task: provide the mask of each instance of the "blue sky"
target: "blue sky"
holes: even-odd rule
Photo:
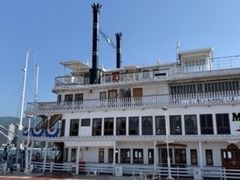
[[[39,90],[38,97],[38,101],[56,101],[56,96],[51,91],[54,84],[54,77],[64,74],[64,69],[59,63],[70,59],[77,59],[84,62],[91,61],[92,19],[92,14],[91,3],[98,2],[102,4],[100,19],[100,28],[114,40],[114,34],[117,32],[123,32],[122,53],[123,66],[132,64],[139,65],[153,64],[159,59],[163,62],[174,61],[176,44],[179,40],[182,45],[180,50],[186,50],[199,48],[212,47],[215,49],[215,56],[224,56],[240,54],[239,43],[240,45],[240,26],[239,22],[240,12],[240,0],[181,0],[101,0],[97,1],[83,0],[0,0],[0,79],[1,85],[0,116],[19,116],[20,108],[20,100],[22,88],[23,74],[22,68],[24,67],[26,52],[28,47],[31,51],[28,75],[26,101],[33,101],[34,75],[34,65],[40,64]],[[106,68],[111,68],[115,67],[115,52],[101,37],[100,42],[100,63]]]

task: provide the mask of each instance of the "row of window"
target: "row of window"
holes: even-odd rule
[[[222,82],[217,82],[201,83],[189,84],[179,85],[175,85],[171,86],[171,93],[172,95],[177,94],[187,94],[207,92],[212,92],[225,91],[240,90],[240,86],[239,81],[224,81]]]
[[[128,148],[122,148],[120,149],[116,149],[115,154],[115,162],[118,163],[124,163],[131,164],[129,163],[138,164],[144,164],[144,149],[140,148],[136,148],[132,149]],[[182,148],[176,148],[174,149],[170,148],[169,150],[170,160],[171,164],[183,165],[187,165],[186,149]],[[163,166],[167,164],[167,149],[165,148],[161,148],[159,149],[158,150],[158,160],[157,164],[162,164]],[[191,165],[198,165],[198,160],[197,149],[190,149],[190,161]],[[205,152],[206,161],[206,165],[211,166],[213,165],[213,153],[211,149],[206,149]],[[147,149],[147,163],[150,164],[154,164],[154,149]],[[106,149],[102,148],[98,148],[98,162],[101,163],[105,163],[104,158],[105,153],[104,152]],[[107,157],[108,156],[107,162],[109,163],[113,163],[113,160],[114,152],[112,148],[107,149],[107,151],[108,151]],[[76,157],[76,149],[72,149],[71,157],[71,161],[75,163]]]
[[[92,118],[92,136],[111,136],[115,134],[118,135],[140,135],[140,124],[141,122],[141,135],[153,135],[154,131],[156,135],[166,135],[166,125],[165,116],[142,116],[140,121],[140,117],[136,116],[131,116],[133,117],[128,117],[128,122],[126,117],[117,117],[115,122],[113,117],[104,118]],[[214,132],[213,115],[211,114],[199,114],[200,126],[200,132],[202,135],[218,133],[216,134],[230,134],[230,130],[229,113],[220,113],[215,115],[216,123],[216,128],[217,132]],[[197,115],[191,114],[189,115],[184,115],[184,119],[185,135],[198,135],[198,130]],[[169,115],[170,127],[170,135],[183,135],[182,119],[182,115]],[[79,119],[70,119],[70,130],[69,136],[79,136]],[[81,127],[91,127],[91,119],[86,118],[81,120]],[[155,117],[155,131],[153,128],[153,123]],[[114,123],[116,123],[116,128],[114,134]],[[128,129],[126,128],[128,124]]]

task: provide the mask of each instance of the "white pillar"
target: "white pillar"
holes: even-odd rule
[[[116,161],[116,141],[114,141],[113,150],[113,175],[116,175],[114,174],[115,170],[114,172],[115,169]]]
[[[102,126],[101,131],[101,136],[104,136],[104,118],[102,118],[102,122],[101,122],[102,124],[101,128]]]
[[[154,172],[156,172],[157,164],[157,149],[156,144],[157,146],[157,141],[154,141],[153,143],[154,149],[153,147],[154,151]]]
[[[213,124],[213,134],[216,135],[217,135],[217,129],[216,118],[213,114],[212,116]]]
[[[46,165],[47,153],[48,145],[48,141],[46,141],[45,144],[44,158],[43,165],[43,172],[45,172]]]
[[[201,127],[199,115],[197,115],[197,129],[198,135],[201,135]]]
[[[71,162],[71,150],[72,150],[69,146],[68,151],[67,158],[68,162]]]
[[[116,136],[116,118],[114,118],[113,121],[113,135]]]
[[[185,123],[184,119],[184,115],[182,115],[181,118],[182,131],[182,135],[185,135],[185,124],[184,121]]]
[[[153,134],[155,137],[156,133],[156,128],[154,115],[152,120],[153,128]]]
[[[139,135],[142,135],[142,120],[140,116],[139,121]]]
[[[115,167],[116,161],[116,141],[114,141],[113,150],[113,164]]]
[[[203,151],[202,147],[202,143],[203,142],[199,141],[199,148],[197,149],[199,149],[198,153],[199,151],[198,155],[199,154],[198,159],[199,161],[198,160],[200,168],[204,167],[203,166],[203,154],[202,156]]]
[[[202,170],[203,166],[203,154],[202,156],[203,151],[202,147],[202,143],[203,142],[199,141],[199,152],[198,150],[199,154],[198,152],[199,156],[198,155],[199,162],[198,160],[199,164],[199,175],[200,179],[203,179],[201,175]]]
[[[80,153],[80,146],[77,146],[76,160],[76,174],[79,174],[79,167]]]
[[[129,134],[129,120],[130,119],[126,118],[126,136],[130,135]]]

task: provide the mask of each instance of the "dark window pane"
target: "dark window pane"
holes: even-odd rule
[[[72,102],[73,100],[73,94],[66,94],[65,97],[65,102]]]
[[[198,133],[197,130],[197,119],[196,115],[186,115],[184,116],[185,126],[185,131],[186,135],[196,135]]]
[[[90,126],[90,119],[81,119],[81,126]]]
[[[102,126],[102,119],[100,118],[93,118],[92,127],[92,135],[95,136],[101,136]]]
[[[104,163],[104,149],[103,148],[99,148],[99,163]]]
[[[139,117],[129,117],[129,135],[139,135]]]
[[[133,149],[133,163],[142,164],[143,164],[143,149]]]
[[[198,165],[197,152],[197,150],[195,149],[191,149],[190,151],[191,161],[191,165]]]
[[[146,116],[142,117],[142,135],[152,135],[153,133],[153,127],[152,120],[152,116]]]
[[[206,151],[206,165],[208,165],[212,166],[213,164],[213,154],[211,149],[206,149],[205,153]]]
[[[81,101],[83,101],[83,94],[81,93],[79,94],[75,94],[75,100],[76,102]]]
[[[176,115],[174,116],[170,116],[170,134],[173,135],[178,135],[182,134],[182,128],[181,121],[181,117],[180,115]]]
[[[104,118],[104,135],[113,135],[113,130],[114,124],[113,120],[115,119],[111,118]]]
[[[217,133],[220,134],[230,134],[230,129],[229,116],[226,112],[225,114],[216,114],[217,129]]]
[[[212,114],[201,114],[200,117],[201,130],[201,134],[213,134],[213,125]]]
[[[148,149],[148,164],[154,164],[154,149]]]
[[[116,129],[117,127],[116,131],[116,135],[126,135],[126,117],[117,117],[116,120]]]
[[[60,136],[65,136],[65,120],[62,120],[61,123],[61,129]]]
[[[113,149],[108,149],[108,163],[113,163]]]
[[[72,136],[78,136],[79,124],[79,119],[71,119],[70,122],[70,130],[69,135]]]
[[[165,117],[166,116],[156,116],[155,119],[156,134],[157,135],[165,135],[166,133]]]
[[[121,159],[121,163],[130,163],[131,156],[130,151],[130,149],[121,149],[121,154],[120,155]]]
[[[184,149],[175,149],[175,163],[180,164],[186,164],[186,150]]]

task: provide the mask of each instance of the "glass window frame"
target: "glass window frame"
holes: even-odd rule
[[[153,135],[153,117],[151,116],[142,116],[142,135]]]
[[[188,114],[184,115],[185,130],[185,134],[188,135],[196,135],[198,134],[197,119],[197,115],[193,114]],[[194,122],[191,122],[192,121]]]
[[[78,136],[79,134],[79,119],[70,119],[69,135],[70,136]]]

